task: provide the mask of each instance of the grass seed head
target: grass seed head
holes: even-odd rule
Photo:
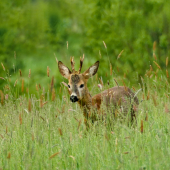
[[[20,113],[19,116],[20,126],[22,123],[22,118]]]
[[[14,84],[14,88],[16,86],[18,79],[17,79]]]
[[[24,92],[24,79],[22,79],[21,93],[22,92]]]
[[[58,128],[58,130],[61,137],[63,134],[61,128]]]
[[[141,133],[143,133],[143,129],[144,131],[143,126],[143,120],[141,120],[141,130],[140,128]]]
[[[2,67],[5,72],[5,68],[2,62],[1,63]]]
[[[168,79],[169,77],[168,70],[166,68],[166,75]]]
[[[166,57],[166,68],[168,65],[168,57]]]
[[[110,63],[110,75],[112,75],[112,65]]]
[[[55,99],[55,89],[53,87],[52,92],[52,101],[56,100]]]
[[[37,83],[36,84],[36,91],[39,91]]]
[[[4,103],[4,97],[5,99],[4,94],[2,91],[2,90],[0,90],[1,101],[1,105],[5,104]]]
[[[58,152],[54,154],[49,157],[49,159],[52,159],[53,158],[61,152]]]
[[[29,69],[29,73],[28,78],[32,77],[31,76],[31,69]]]
[[[106,43],[103,41],[104,47],[107,49]]]
[[[157,50],[156,49],[156,43],[157,45],[156,41],[154,41],[153,46],[153,51]]]
[[[156,98],[153,94],[152,97],[155,107],[158,105],[156,99]]]
[[[10,159],[11,157],[11,153],[9,152],[7,156],[7,159]]]
[[[20,77],[22,77],[22,73],[21,69],[19,69]]]
[[[31,112],[31,99],[29,99],[28,106],[28,111]]]
[[[161,68],[157,62],[153,61],[158,68],[161,69]]]
[[[117,58],[118,60],[122,54],[124,50],[122,50],[119,54]]]
[[[51,80],[51,92],[52,92],[54,85],[54,75]]]
[[[49,66],[47,66],[47,75],[49,78]]]

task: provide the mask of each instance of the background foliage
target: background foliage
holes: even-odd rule
[[[132,83],[139,81],[139,77],[144,75],[144,71],[148,62],[152,65],[153,57],[153,41],[157,43],[155,52],[157,59],[156,61],[160,64],[161,68],[164,69],[165,58],[169,56],[170,36],[170,15],[169,11],[170,7],[170,2],[163,0],[126,0],[128,1],[110,0],[106,1],[100,0],[84,0],[80,1],[76,0],[71,1],[67,0],[58,1],[54,0],[16,0],[0,1],[0,16],[1,20],[0,29],[0,60],[9,72],[8,76],[3,72],[3,68],[0,68],[0,77],[10,76],[12,74],[16,75],[10,80],[13,85],[19,74],[19,69],[22,69],[22,75],[28,84],[28,70],[31,69],[31,73],[32,79],[29,85],[30,90],[35,88],[36,83],[46,86],[50,81],[46,76],[46,69],[48,65],[50,69],[50,76],[55,76],[55,85],[58,87],[62,79],[58,72],[57,65],[55,61],[54,52],[58,59],[63,61],[67,65],[69,65],[69,56],[75,56],[75,60],[78,62],[79,58],[84,53],[86,58],[85,63],[83,68],[86,69],[97,60],[101,60],[99,75],[103,77],[104,82],[111,77],[106,77],[106,72],[109,75],[110,64],[112,64],[114,77],[121,76],[126,74],[126,78]],[[0,86],[3,87],[5,81],[0,79]],[[117,57],[123,49],[124,51],[118,61]],[[106,44],[107,48],[103,45],[103,40]],[[14,50],[16,54],[14,57]],[[116,70],[117,66],[119,71]]]

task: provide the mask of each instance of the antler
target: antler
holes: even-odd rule
[[[82,59],[80,56],[80,67],[78,73],[80,74],[83,63],[84,59],[84,53]]]
[[[73,73],[75,70],[74,66],[75,62],[74,61],[74,57],[70,57],[71,64],[72,70]]]

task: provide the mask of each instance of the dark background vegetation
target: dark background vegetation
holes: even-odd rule
[[[22,76],[30,90],[34,92],[36,84],[41,84],[41,86],[46,87],[50,84],[52,75],[55,77],[55,88],[59,87],[60,83],[63,79],[59,74],[54,54],[55,53],[56,57],[70,67],[69,60],[70,56],[74,56],[76,61],[76,69],[79,65],[79,57],[85,54],[85,58],[83,70],[86,69],[97,60],[101,61],[100,67],[98,75],[103,77],[105,84],[110,77],[110,61],[113,68],[113,77],[121,76],[125,78],[132,84],[138,83],[140,76],[144,76],[146,69],[149,69],[149,65],[153,65],[153,43],[156,42],[156,48],[155,52],[157,59],[156,61],[164,70],[165,66],[165,59],[170,55],[170,12],[169,14],[170,5],[169,1],[163,0],[128,0],[124,1],[116,0],[80,0],[14,0],[0,1],[0,60],[6,68],[5,72],[0,66],[0,77],[11,77],[9,83],[13,86],[14,82],[19,78],[19,68],[22,72]],[[2,89],[7,80],[0,79],[0,87]],[[50,69],[50,77],[47,77],[47,65]],[[116,58],[123,49],[124,51],[119,59]],[[31,79],[28,78],[29,70],[31,68]],[[18,79],[18,88],[22,83]],[[103,40],[106,44],[107,48],[104,47]]]

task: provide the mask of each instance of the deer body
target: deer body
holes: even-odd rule
[[[126,114],[129,112],[131,113],[131,119],[132,121],[135,116],[134,112],[135,114],[136,107],[139,103],[137,98],[134,94],[129,88],[122,86],[118,86],[110,88],[92,97],[89,91],[87,86],[87,82],[89,78],[96,74],[99,66],[99,61],[98,61],[82,74],[80,73],[84,58],[82,60],[80,57],[80,67],[79,71],[75,71],[74,66],[74,61],[72,57],[71,59],[72,73],[60,60],[58,63],[58,67],[60,72],[62,76],[68,79],[68,88],[70,96],[70,100],[73,102],[78,102],[78,103],[83,110],[84,115],[85,117],[85,121],[90,118],[94,121],[96,120],[96,112],[99,114],[107,114],[107,111],[111,111],[114,115],[117,110]],[[104,104],[107,110],[103,110],[101,107]]]

